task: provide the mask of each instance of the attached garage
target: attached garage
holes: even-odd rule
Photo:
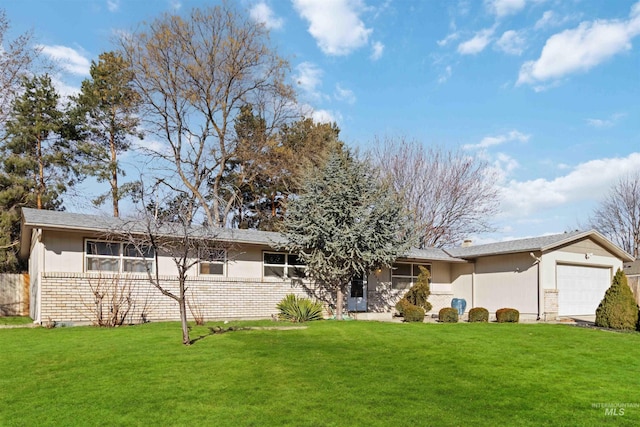
[[[570,265],[557,265],[556,275],[558,294],[558,316],[586,315],[594,315],[598,306],[611,283],[612,273],[610,268],[605,268],[588,266]]]

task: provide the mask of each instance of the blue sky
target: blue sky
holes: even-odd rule
[[[239,4],[271,29],[271,37],[280,54],[291,61],[291,81],[299,87],[300,101],[314,108],[316,120],[337,120],[343,140],[352,146],[366,149],[376,137],[403,137],[464,152],[487,161],[498,173],[502,198],[501,213],[495,219],[496,233],[473,237],[476,243],[565,231],[583,224],[596,204],[620,177],[640,169],[640,1],[525,0],[427,1],[391,0],[240,0]],[[89,65],[101,52],[112,49],[111,39],[117,31],[134,29],[136,24],[165,12],[185,13],[193,7],[213,4],[201,1],[156,0],[14,1],[2,2],[15,34],[32,28],[44,54],[59,61],[60,70],[55,80],[62,93],[72,93],[88,75]],[[86,210],[81,201],[69,205],[68,210]]]

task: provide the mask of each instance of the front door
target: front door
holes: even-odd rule
[[[348,311],[353,312],[367,312],[367,285],[365,276],[359,276],[361,277],[354,278],[351,283],[348,299]]]

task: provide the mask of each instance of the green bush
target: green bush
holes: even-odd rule
[[[519,312],[517,309],[509,308],[501,308],[496,311],[496,318],[498,323],[519,323]]]
[[[457,309],[450,307],[444,307],[446,308],[442,308],[439,312],[439,320],[440,322],[449,323],[457,323],[458,321],[458,313]]]
[[[420,272],[414,285],[406,293],[403,298],[410,302],[413,305],[423,308],[426,313],[432,309],[432,305],[427,301],[430,294],[430,284],[429,286],[430,272],[425,268],[419,265]]]
[[[619,268],[613,279],[611,287],[606,292],[603,299],[597,309],[595,322],[596,326],[615,329],[630,330],[636,329],[638,322],[638,306],[635,301],[632,291],[628,285],[626,276]]]
[[[428,270],[420,265],[420,272],[418,276],[417,281],[407,292],[399,302],[395,305],[396,309],[406,322],[423,322],[425,315],[425,313],[431,310],[432,306],[428,301],[428,298],[430,294],[429,281],[430,275]]]
[[[287,294],[277,305],[277,309],[280,311],[279,318],[293,322],[302,322],[316,320],[320,320],[323,318],[322,311],[322,304],[318,302],[314,302],[307,298],[299,297],[293,294]]]
[[[468,321],[471,322],[488,322],[489,317],[489,313],[488,310],[482,307],[474,307],[476,308],[472,308],[469,312],[469,316]]]
[[[412,304],[405,306],[403,315],[405,322],[423,322],[425,317],[425,312],[423,308]]]

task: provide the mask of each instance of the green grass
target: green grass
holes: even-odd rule
[[[31,324],[34,322],[33,321],[30,317],[26,316],[10,316],[8,317],[0,317],[0,325],[20,325]]]
[[[528,324],[404,324],[324,321],[312,323],[304,330],[249,330],[206,336],[188,348],[181,345],[179,323],[161,323],[113,329],[83,327],[47,329],[2,329],[0,333],[0,425],[91,425],[352,426],[546,425],[640,425],[640,408],[626,408],[623,416],[606,415],[603,408],[593,408],[592,404],[640,403],[640,334],[602,331],[560,325]],[[195,328],[192,336],[206,335],[206,328]],[[261,323],[268,326],[288,324]]]

